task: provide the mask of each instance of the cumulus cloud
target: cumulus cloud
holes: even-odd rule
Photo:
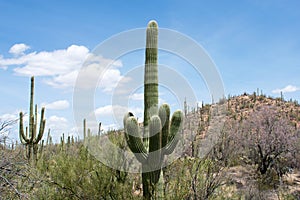
[[[127,112],[127,108],[119,105],[105,105],[107,106],[100,107],[95,110],[95,115],[98,116],[111,116],[115,114],[118,115],[118,114],[123,115]]]
[[[55,115],[53,115],[48,118],[47,117],[46,127],[51,129],[51,131],[63,131],[67,129],[68,127],[68,122],[66,118],[57,116]]]
[[[15,129],[18,130],[18,121],[19,115],[15,113],[7,113],[0,115],[0,141],[3,136],[9,136],[9,133],[15,131]],[[26,121],[26,119],[23,120]],[[25,121],[24,123],[26,123]]]
[[[112,130],[116,130],[122,128],[118,125],[116,124],[103,124],[102,126],[102,130],[107,131]]]
[[[131,95],[130,94],[129,99],[130,99],[139,101],[144,100],[144,93],[135,93]]]
[[[98,55],[94,55],[86,46],[72,45],[64,49],[60,49],[52,51],[47,51],[23,53],[30,47],[24,44],[16,44],[8,51],[16,56],[8,59],[0,55],[0,67],[4,69],[11,66],[15,68],[13,70],[16,75],[25,76],[45,76],[43,82],[55,88],[67,88],[74,87],[75,83],[82,87],[87,87],[98,86],[105,92],[111,92],[112,90],[123,77],[117,68],[122,66],[122,62],[119,60],[114,60]],[[81,82],[76,82],[78,75],[83,78]],[[99,79],[100,81],[99,85],[97,85]]]
[[[10,53],[16,56],[21,55],[23,55],[26,50],[30,49],[30,46],[26,45],[27,44],[19,43],[21,44],[16,44],[11,47],[9,51],[9,53]]]
[[[144,99],[144,93],[135,93],[131,95],[130,94],[129,99],[139,101],[143,101]],[[159,97],[158,101],[159,99],[159,104],[161,104],[167,102],[163,99]],[[159,93],[159,96],[163,96],[163,93]]]
[[[13,120],[18,119],[19,116],[15,115],[17,114],[6,113],[1,115],[0,116],[0,121],[9,121]]]
[[[124,106],[118,105],[105,105],[107,106],[100,107],[95,110],[96,117],[97,116],[106,116],[116,114],[114,115],[122,116],[122,118],[124,114],[129,111],[135,114],[136,115],[142,114],[143,112],[144,111],[140,108],[136,107],[132,107],[128,108]]]
[[[287,86],[281,89],[278,89],[272,90],[272,93],[278,94],[282,92],[283,93],[288,93],[295,92],[299,90],[300,90],[300,88],[297,87],[292,85],[287,85]]]
[[[32,75],[37,76],[54,76],[64,74],[74,70],[80,68],[87,57],[90,51],[84,46],[72,45],[67,48],[68,49],[63,49],[57,50],[50,52],[45,51],[39,52],[33,52],[22,56],[18,58],[8,59],[5,60],[7,65],[22,65],[13,70],[19,75],[32,76]]]
[[[69,102],[66,100],[57,100],[59,101],[55,101],[50,103],[42,103],[41,106],[47,108],[45,109],[54,110],[60,110],[67,109],[69,106]]]
[[[78,74],[78,70],[75,70],[68,73],[63,74],[55,76],[50,78],[44,79],[44,82],[49,85],[55,88],[69,88],[74,86],[75,84],[76,79]]]
[[[123,120],[123,116],[126,115],[124,114],[130,111],[131,112],[137,117],[138,117],[139,121],[143,120],[143,109],[142,109],[138,107],[127,107],[119,105],[105,105],[107,106],[98,107],[94,112],[97,118],[99,118],[106,117],[106,118],[110,117],[118,121],[119,124],[122,124]]]
[[[116,69],[108,69],[104,74],[102,79],[100,80],[99,85],[100,88],[103,89],[104,92],[111,92],[117,85],[122,78],[120,71]]]
[[[0,69],[2,69],[6,70],[7,68],[7,66],[3,65],[1,62],[2,59],[3,61],[3,57],[4,56],[0,55]]]
[[[46,132],[46,130],[50,129],[50,133],[53,139],[53,142],[58,142],[60,137],[61,137],[64,132],[65,136],[67,136],[70,132],[71,129],[70,129],[68,120],[66,118],[55,115],[51,115],[53,116],[47,117],[46,121],[46,125],[44,135],[43,137],[45,138],[47,137]]]
[[[49,124],[54,123],[66,123],[67,121],[68,120],[63,117],[59,117],[55,115],[52,115],[54,116],[50,116],[48,119],[48,122]]]
[[[103,59],[96,61],[98,62],[90,62],[90,60],[84,64],[83,68],[78,71],[77,74],[76,84],[75,87],[84,88],[93,88],[98,87],[104,91],[104,92],[109,93],[113,90],[122,79],[127,79],[122,76],[120,70],[116,67],[119,67],[120,63],[121,62],[113,62],[113,60],[102,58]],[[111,66],[107,69],[105,67],[109,65]]]

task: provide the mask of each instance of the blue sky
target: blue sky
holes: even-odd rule
[[[175,0],[155,1],[76,1],[45,1],[31,0],[17,1],[13,0],[9,1],[0,0],[0,91],[1,95],[0,118],[3,120],[17,117],[20,110],[28,112],[29,90],[29,76],[34,74],[36,78],[35,101],[39,106],[46,106],[47,129],[50,127],[55,138],[62,133],[76,135],[73,113],[73,89],[76,72],[88,54],[92,52],[95,47],[112,36],[124,31],[137,28],[144,28],[150,19],[155,19],[161,27],[175,30],[188,36],[204,48],[216,65],[224,84],[226,94],[236,95],[245,92],[251,93],[258,88],[262,89],[265,94],[276,97],[282,90],[286,99],[292,98],[300,101],[300,22],[299,1],[288,1],[273,0],[260,1],[256,0],[232,1],[179,1]],[[102,85],[95,92],[95,109],[98,114],[97,119],[102,122],[105,129],[116,126],[116,123],[110,115],[112,111],[111,104],[111,91],[127,71],[144,63],[143,51],[138,51],[119,58],[118,63],[112,67]],[[197,94],[197,100],[209,103],[211,99],[204,82],[191,71],[185,69],[190,67],[184,61],[164,52],[160,52],[160,63],[169,65],[185,77]],[[161,88],[161,102],[169,102],[173,110],[181,107],[182,102],[176,101],[176,96],[166,89]],[[129,104],[138,116],[142,115],[141,87]],[[17,138],[18,127],[14,126],[10,131],[10,138]]]

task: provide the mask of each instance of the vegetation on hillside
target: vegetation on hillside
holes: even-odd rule
[[[300,108],[296,102],[287,101],[257,95],[255,100],[252,95],[244,95],[232,97],[222,104],[207,105],[187,111],[185,123],[184,136],[190,133],[190,130],[196,131],[196,137],[189,142],[189,147],[184,155],[169,166],[163,169],[163,179],[160,191],[164,199],[238,199],[242,198],[251,199],[299,199],[300,163],[299,149],[300,145],[298,125],[300,121],[298,117]],[[142,175],[124,172],[109,168],[90,155],[82,141],[66,140],[62,139],[60,144],[46,143],[39,153],[37,163],[29,162],[26,156],[26,145],[19,144],[12,147],[5,144],[4,134],[1,134],[0,185],[1,198],[6,199],[142,199]],[[223,125],[216,143],[206,156],[201,158],[195,152],[200,151],[202,147],[197,145],[208,136],[210,126],[208,114],[214,112],[214,108],[225,105],[228,109],[213,113],[216,116],[225,112],[226,121]],[[128,147],[122,129],[105,133],[113,143],[128,151]],[[210,115],[211,121],[214,117]],[[3,126],[7,122],[2,122]]]

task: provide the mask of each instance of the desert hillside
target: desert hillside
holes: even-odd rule
[[[217,103],[200,105],[194,108],[186,104],[184,111],[185,118],[180,145],[185,147],[179,159],[163,169],[161,181],[157,186],[160,187],[157,198],[172,199],[288,199],[300,199],[300,157],[298,153],[300,145],[299,135],[300,113],[300,105],[293,100],[287,101],[282,98],[272,98],[254,93],[230,97]],[[43,198],[54,199],[141,199],[143,191],[140,174],[134,174],[110,168],[99,162],[95,156],[91,155],[84,144],[90,139],[95,140],[104,135],[92,134],[86,126],[85,131],[86,136],[85,140],[62,136],[60,144],[52,144],[50,132],[46,141],[39,142],[36,160],[28,157],[27,146],[19,143],[7,146],[2,139],[1,149],[0,172],[1,183],[0,187],[1,199],[39,199]],[[111,141],[122,149],[129,151],[123,130],[114,130],[102,134],[107,135]],[[118,153],[112,151],[113,159],[122,160]]]

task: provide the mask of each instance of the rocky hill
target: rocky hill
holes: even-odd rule
[[[186,150],[186,156],[191,157],[198,157],[203,158],[209,154],[217,143],[223,128],[230,119],[239,122],[247,119],[253,112],[258,111],[266,107],[272,107],[280,116],[288,120],[293,127],[298,131],[300,127],[300,107],[297,101],[291,100],[287,101],[282,98],[277,98],[267,97],[264,95],[257,95],[255,92],[251,94],[246,93],[236,96],[230,96],[226,99],[214,104],[208,104],[185,111],[186,117],[184,128],[185,143],[191,144]],[[255,170],[250,166],[243,166],[237,165],[228,168],[227,175],[231,180],[234,186],[234,190],[244,194],[249,192],[249,195],[259,195],[258,192],[246,191],[245,188],[249,190],[249,186],[255,188],[258,178],[255,174]],[[300,174],[298,170],[292,170],[282,178],[282,187],[284,187],[289,194],[294,194],[292,199],[300,199]],[[269,189],[264,191],[265,194],[259,199],[278,199],[277,190]]]

